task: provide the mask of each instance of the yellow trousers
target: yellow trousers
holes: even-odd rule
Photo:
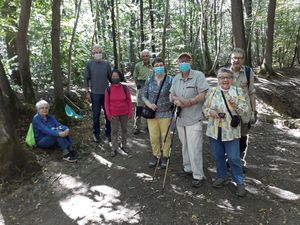
[[[148,126],[150,138],[151,148],[152,146],[152,151],[154,156],[159,157],[161,156],[161,150],[162,148],[163,156],[165,157],[169,157],[170,152],[171,138],[171,126],[167,135],[167,136],[165,144],[164,141],[171,118],[156,118],[152,119],[147,119]]]

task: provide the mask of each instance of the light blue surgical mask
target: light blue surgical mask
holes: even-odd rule
[[[180,63],[179,66],[179,70],[182,72],[188,72],[191,68],[190,63]]]
[[[155,75],[163,75],[165,72],[165,68],[162,66],[158,67],[154,67],[154,71]]]

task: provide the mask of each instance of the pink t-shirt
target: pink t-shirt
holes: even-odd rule
[[[131,95],[128,87],[126,87],[126,95],[125,93],[122,85],[121,83],[119,84],[112,84],[110,87],[110,95],[106,89],[105,94],[105,108],[108,119],[111,120],[112,116],[123,115],[128,115],[129,118],[133,117],[132,116],[132,104]]]

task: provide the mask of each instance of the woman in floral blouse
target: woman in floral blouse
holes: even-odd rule
[[[217,178],[213,183],[213,187],[220,188],[226,184],[227,180],[227,175],[226,154],[232,173],[233,180],[237,185],[237,195],[241,197],[247,195],[244,186],[244,179],[241,159],[240,158],[239,140],[241,136],[241,123],[236,127],[231,127],[231,122],[232,118],[226,106],[222,93],[222,91],[232,115],[238,115],[242,117],[248,112],[248,106],[244,97],[241,89],[234,86],[231,86],[233,81],[233,72],[226,68],[221,68],[218,72],[217,79],[218,77],[218,86],[211,89],[208,94],[204,106],[204,113],[208,120],[208,124],[206,134],[209,138],[211,148],[213,156],[216,162],[217,174]]]

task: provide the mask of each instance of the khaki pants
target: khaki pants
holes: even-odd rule
[[[162,148],[163,156],[165,157],[169,157],[170,152],[171,138],[171,128],[169,128],[168,135],[167,130],[169,126],[171,118],[155,118],[153,119],[148,119],[147,121],[149,130],[150,140],[151,145],[153,154],[154,156],[159,157],[161,156],[161,150]],[[167,137],[165,144],[164,141],[166,135],[167,133]]]
[[[180,140],[182,144],[182,151],[183,163],[184,171],[193,173],[193,178],[196,179],[200,179],[204,178],[203,165],[203,150],[202,152],[203,144],[203,140],[202,123],[201,121],[192,125],[183,127],[181,126],[177,126],[178,134]]]
[[[127,127],[128,115],[126,114],[127,115],[113,116],[113,120],[111,122],[111,134],[112,146],[112,150],[115,151],[118,149],[119,145],[119,135],[121,136],[121,143],[124,148],[126,148],[127,140]],[[120,125],[121,127],[121,134],[119,134],[119,129]]]

